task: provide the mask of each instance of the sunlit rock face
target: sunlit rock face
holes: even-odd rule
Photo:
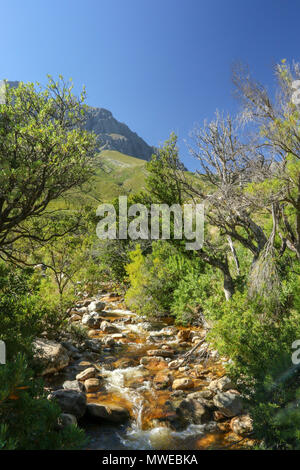
[[[89,131],[93,131],[99,138],[99,145],[101,150],[116,150],[122,153],[138,158],[146,160],[150,160],[151,156],[154,152],[154,148],[148,145],[145,141],[129,128],[126,124],[122,123],[115,119],[110,111],[103,108],[94,108],[90,107],[87,114],[86,127]]]

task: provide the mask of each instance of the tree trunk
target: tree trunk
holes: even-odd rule
[[[229,272],[223,272],[224,279],[223,288],[226,300],[228,301],[233,295],[235,290],[233,280]]]

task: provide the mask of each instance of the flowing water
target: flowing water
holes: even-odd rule
[[[126,424],[114,424],[84,423],[85,428],[90,440],[89,449],[125,449],[185,449],[189,450],[204,449],[210,446],[217,448],[222,448],[228,444],[226,432],[221,432],[216,422],[210,422],[203,425],[190,424],[179,430],[173,425],[176,414],[174,410],[174,394],[171,386],[158,388],[154,385],[157,375],[171,373],[167,363],[191,349],[192,343],[179,343],[174,330],[170,324],[170,320],[151,322],[145,320],[128,310],[123,309],[116,298],[103,298],[108,304],[105,313],[105,319],[117,327],[119,333],[115,340],[117,344],[111,348],[103,348],[97,365],[102,379],[100,392],[87,394],[88,402],[122,406],[130,412],[130,421]],[[189,376],[193,377],[193,389],[186,393],[199,391],[208,386],[210,379],[222,374],[223,370],[218,364],[212,374],[213,367],[208,363],[201,366],[208,375],[194,373],[196,369],[190,364],[187,370],[171,370],[172,379],[180,378]],[[165,350],[172,348],[174,352],[173,358],[165,358],[162,362],[154,358],[149,364],[141,365],[140,359],[147,356],[147,351],[155,349],[161,349],[162,345]],[[98,331],[94,338],[103,338],[104,333]],[[199,335],[203,334],[199,328]]]

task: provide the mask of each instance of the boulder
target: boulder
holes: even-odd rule
[[[109,333],[107,334],[114,333],[118,333],[119,331],[119,330],[116,326],[111,323],[107,321],[102,321],[100,325],[100,329],[105,333]]]
[[[232,417],[241,414],[243,407],[243,403],[240,395],[238,391],[234,390],[229,390],[225,392],[219,392],[214,396],[213,401],[216,407],[223,414],[227,417]]]
[[[230,427],[233,432],[239,435],[246,435],[253,431],[253,422],[250,416],[248,415],[240,415],[242,416],[237,416],[231,419],[230,423]]]
[[[103,311],[105,307],[105,303],[100,301],[93,301],[88,305],[88,309],[89,313],[94,312]]]
[[[220,391],[224,391],[232,390],[234,385],[229,377],[225,376],[217,380],[217,387]]]
[[[96,370],[94,367],[90,367],[77,374],[76,376],[76,380],[80,381],[84,381],[90,378],[94,378],[96,374]]]
[[[73,414],[76,418],[81,418],[85,414],[86,408],[86,397],[84,393],[74,390],[70,390],[60,389],[52,392],[48,395],[48,399],[52,401],[56,401],[60,407],[63,413]]]
[[[176,414],[180,419],[183,424],[203,424],[209,422],[211,419],[211,412],[204,404],[197,400],[192,398],[188,398],[181,401],[180,405],[176,409]]]
[[[108,404],[89,403],[87,406],[87,415],[93,418],[98,420],[103,421],[114,423],[122,423],[128,420],[130,416],[127,409],[117,405],[112,404],[108,405]]]
[[[91,393],[96,392],[99,390],[100,386],[100,380],[97,378],[90,378],[86,380],[85,379],[84,385],[87,393]]]
[[[68,390],[75,390],[79,392],[85,391],[84,390],[84,385],[80,382],[78,380],[74,380],[72,381],[68,380],[63,383],[63,389]]]
[[[192,380],[189,378],[180,378],[182,379],[177,379],[173,381],[172,388],[174,390],[187,390],[193,388],[194,384],[193,380]]]
[[[38,338],[34,341],[33,346],[35,352],[34,357],[41,362],[43,368],[42,375],[54,373],[60,370],[65,368],[69,363],[69,353],[61,344],[51,340]]]
[[[93,313],[88,313],[82,316],[82,324],[87,326],[90,328],[94,329],[98,329],[100,326],[103,319],[99,313],[97,312],[91,312]]]

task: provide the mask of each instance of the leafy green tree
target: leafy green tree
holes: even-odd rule
[[[42,214],[51,221],[51,215],[46,210],[50,202],[60,197],[71,189],[84,183],[91,174],[91,158],[96,148],[96,140],[94,135],[84,130],[81,125],[84,114],[84,91],[78,100],[72,93],[72,85],[65,83],[62,78],[55,82],[50,76],[48,84],[44,90],[31,84],[20,83],[17,88],[6,87],[5,103],[0,105],[0,256],[5,259],[9,258],[13,259],[12,245],[20,239],[47,241],[60,234],[52,224],[40,224]]]

